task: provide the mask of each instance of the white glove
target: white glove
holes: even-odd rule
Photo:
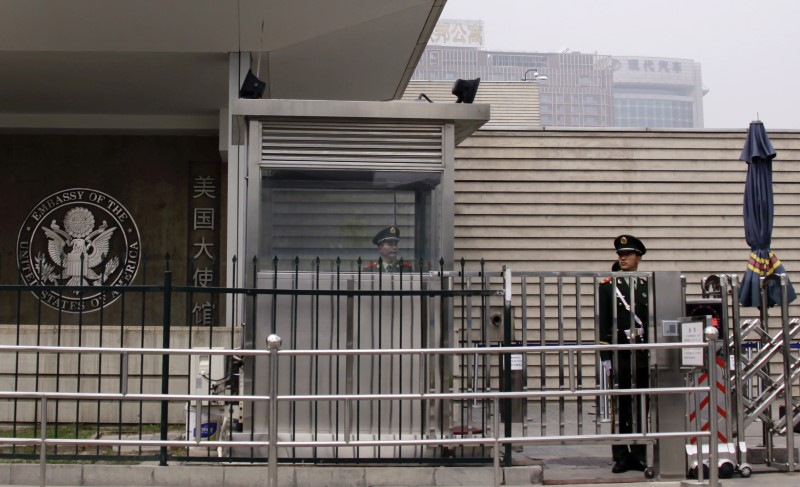
[[[603,359],[602,364],[603,369],[606,374],[610,374],[611,372],[612,365],[611,360],[604,360]]]

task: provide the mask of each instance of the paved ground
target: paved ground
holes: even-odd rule
[[[615,484],[622,483],[629,483],[645,485],[652,485],[652,481],[647,481],[640,472],[628,472],[621,474],[611,474],[611,461],[604,458],[588,457],[578,458],[566,456],[561,460],[548,460],[543,463],[543,484],[548,485]],[[787,486],[800,487],[800,472],[791,473],[774,467],[768,467],[763,464],[750,464],[753,473],[750,478],[743,478],[737,473],[729,479],[721,479],[720,482],[725,485],[747,485],[760,487],[771,486]],[[660,486],[670,486],[673,482],[658,482]]]
[[[729,479],[720,480],[719,485],[726,487],[796,487],[800,486],[800,473],[794,472],[795,473],[782,472],[778,473],[774,471],[764,472],[755,471],[751,477],[746,479],[737,477]],[[607,483],[589,482],[595,487],[605,487],[615,486],[619,487],[619,483],[623,483],[627,486],[648,487],[654,487],[654,482],[639,480],[620,479],[617,483]],[[655,484],[659,487],[682,487],[685,485],[680,482],[659,482]],[[550,485],[586,485],[578,483],[561,483],[563,484],[550,483]]]
[[[612,473],[611,447],[607,445],[548,446],[530,445],[515,453],[515,458],[526,459],[541,465],[543,469],[542,476],[544,485],[572,485],[593,484],[598,485],[627,483],[652,485],[641,472]],[[757,422],[750,425],[745,432],[749,450],[746,454],[746,459],[754,474],[748,479],[742,478],[737,472],[732,478],[720,480],[724,485],[735,485],[778,486],[789,485],[800,487],[800,477],[793,473],[789,473],[763,464],[764,451],[761,424]],[[586,406],[580,419],[574,406],[566,405],[563,414],[563,418],[559,418],[558,406],[547,403],[546,435],[556,435],[563,422],[566,434],[574,434],[578,423],[582,422],[584,431],[594,431],[595,421],[594,405],[590,404]],[[532,405],[528,412],[528,417],[531,422],[528,435],[537,435],[541,434],[540,423],[540,413],[536,405]],[[775,448],[785,450],[785,438],[775,438]],[[609,429],[609,423],[601,421],[601,432],[606,433]],[[680,485],[680,482],[659,482],[660,486]],[[796,444],[800,444],[800,435],[796,435]],[[522,434],[521,428],[514,433]],[[800,463],[796,469],[800,470]]]

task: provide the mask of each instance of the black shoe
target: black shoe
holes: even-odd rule
[[[632,470],[644,472],[646,468],[644,464],[638,460],[634,459],[630,459],[626,462],[628,469],[628,470]]]
[[[612,467],[612,473],[616,473],[614,474],[626,472],[629,468],[628,467],[628,462],[620,461],[616,461]]]
[[[627,460],[615,462],[612,468],[612,473],[623,473],[630,470],[643,472],[646,468],[644,464],[634,459],[627,459]]]

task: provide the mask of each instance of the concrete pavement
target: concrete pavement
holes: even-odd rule
[[[268,470],[265,465],[183,465],[175,464],[165,467],[154,465],[100,465],[52,464],[47,466],[47,485],[82,487],[86,486],[145,487],[266,487]],[[436,467],[416,466],[322,466],[279,466],[279,485],[290,487],[340,486],[345,487],[418,487],[493,486],[494,472],[491,466]],[[610,473],[610,461],[586,455],[581,466],[573,465],[575,458],[566,456],[557,461],[545,461],[542,465],[518,466],[503,469],[505,485],[592,485],[597,486],[626,484],[632,486],[685,487],[680,481],[656,482],[646,480],[641,472]],[[719,481],[722,486],[780,487],[800,487],[800,473],[779,471],[762,465],[753,465],[753,475],[749,478],[735,477]],[[0,464],[0,486],[39,485],[40,465],[30,464]]]

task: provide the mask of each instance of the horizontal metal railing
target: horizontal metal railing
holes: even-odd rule
[[[161,448],[202,446],[211,448],[250,447],[267,447],[270,453],[268,461],[270,485],[277,485],[277,452],[279,448],[366,447],[398,446],[463,447],[478,445],[492,448],[495,486],[501,482],[500,460],[501,448],[511,444],[537,444],[594,443],[598,444],[651,443],[661,438],[692,437],[707,439],[709,444],[712,486],[716,481],[716,428],[713,422],[709,431],[657,432],[644,429],[643,433],[621,434],[589,434],[548,436],[510,435],[501,431],[499,413],[492,416],[492,435],[417,438],[353,439],[352,430],[346,429],[343,439],[310,441],[278,440],[276,407],[281,403],[339,401],[347,405],[357,401],[386,401],[391,400],[414,401],[491,401],[494,411],[500,411],[501,402],[513,399],[560,398],[574,398],[591,396],[680,394],[709,393],[709,386],[638,389],[582,389],[574,382],[558,390],[542,390],[478,392],[435,392],[371,394],[299,394],[278,394],[281,377],[277,373],[281,357],[345,355],[349,356],[412,355],[423,357],[453,357],[466,354],[500,355],[553,353],[588,354],[614,350],[702,348],[713,356],[715,343],[666,343],[623,345],[568,345],[489,347],[477,349],[450,348],[322,350],[278,350],[281,341],[271,334],[270,350],[172,349],[140,348],[24,346],[0,346],[0,355],[7,353],[69,354],[90,353],[117,354],[124,358],[130,355],[179,355],[268,356],[270,363],[269,395],[154,394],[128,393],[125,388],[127,369],[121,368],[119,392],[94,393],[43,391],[36,392],[0,391],[0,399],[34,400],[42,410],[40,438],[0,438],[0,444],[29,445],[38,446],[40,451],[40,485],[46,485],[47,447],[58,445],[81,446],[148,446]],[[234,402],[267,402],[270,406],[270,440],[203,440],[199,433],[194,440],[142,439],[48,438],[47,400],[115,401],[194,402],[199,407],[203,401]],[[197,414],[195,427],[200,431],[201,414]],[[697,448],[698,464],[702,463],[702,448]],[[569,377],[577,377],[575,370],[570,370]],[[576,366],[570,361],[570,369]]]

